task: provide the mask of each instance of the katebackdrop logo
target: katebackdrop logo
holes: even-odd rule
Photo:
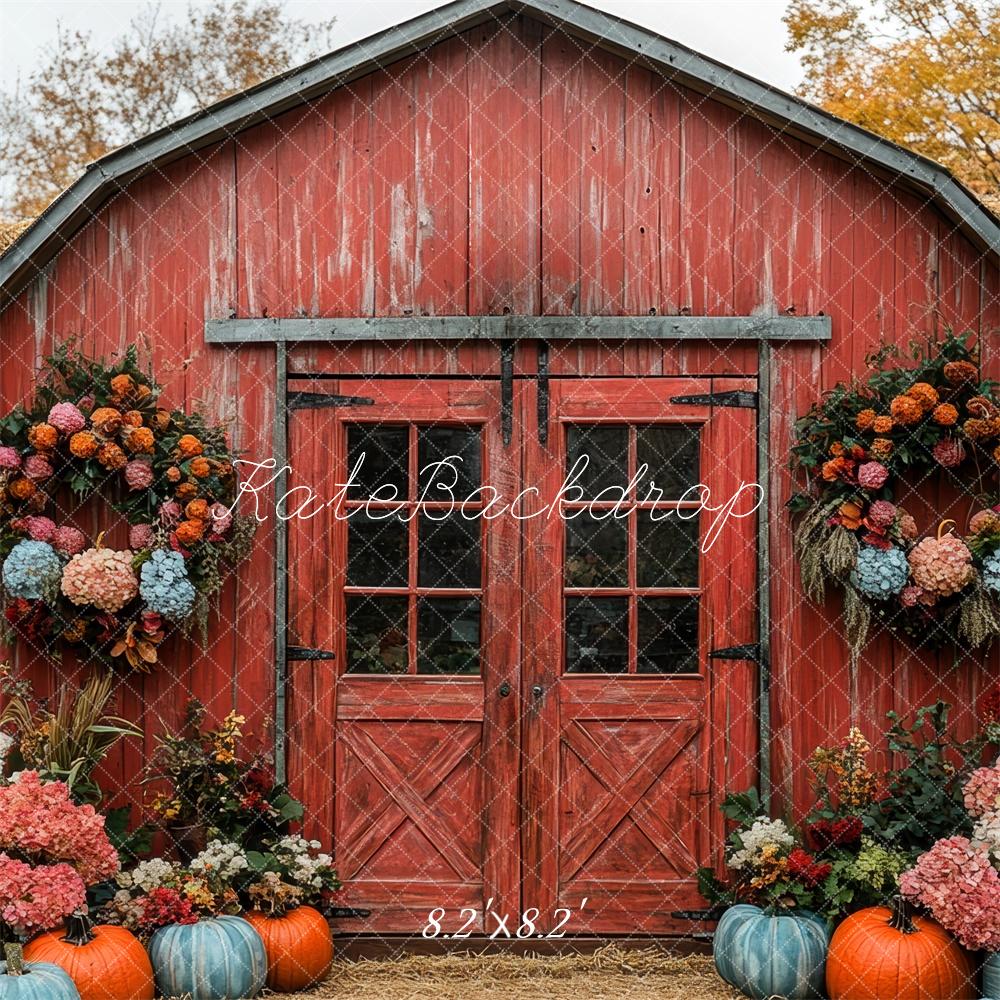
[[[296,485],[274,500],[274,514],[278,520],[310,519],[331,508],[336,520],[347,520],[362,510],[371,521],[397,519],[406,523],[421,514],[435,521],[458,515],[469,522],[481,519],[491,521],[507,516],[523,521],[540,518],[572,520],[586,514],[596,521],[625,519],[636,508],[655,522],[674,517],[684,522],[708,515],[700,549],[705,553],[713,546],[730,520],[751,517],[759,508],[765,492],[758,482],[742,482],[732,495],[713,505],[711,488],[702,482],[691,486],[676,500],[663,501],[663,492],[651,478],[644,496],[638,496],[650,468],[645,464],[639,467],[629,484],[607,486],[594,496],[587,496],[579,483],[591,461],[587,454],[580,455],[553,496],[545,499],[536,485],[527,487],[508,499],[493,485],[482,485],[463,497],[456,495],[462,456],[450,455],[420,469],[420,481],[425,483],[419,497],[412,502],[400,497],[397,485],[388,482],[376,488],[367,499],[347,495],[359,487],[358,481],[366,456],[361,452],[345,483],[338,483],[335,495],[324,498],[308,485]],[[253,512],[258,522],[266,522],[265,496],[282,473],[292,472],[290,464],[278,469],[274,457],[258,463],[238,458],[235,463],[249,471],[248,477],[241,479],[234,508],[245,493],[253,497]]]

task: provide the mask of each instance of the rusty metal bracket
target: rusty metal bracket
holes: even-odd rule
[[[511,444],[513,433],[513,386],[514,340],[503,340],[500,345],[501,389],[501,427],[503,443],[506,448]]]
[[[537,413],[539,442],[543,445],[547,445],[550,403],[549,366],[549,346],[547,342],[541,339],[538,343],[537,360]]]

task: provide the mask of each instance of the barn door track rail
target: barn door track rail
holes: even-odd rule
[[[539,439],[545,445],[549,426],[549,342],[555,340],[701,340],[758,342],[758,392],[732,391],[673,398],[672,402],[708,406],[754,408],[757,412],[757,482],[766,483],[770,466],[769,427],[771,347],[773,342],[830,340],[832,327],[830,316],[519,316],[509,315],[487,316],[299,318],[214,318],[205,322],[205,343],[216,345],[274,344],[276,363],[273,437],[276,466],[275,496],[287,492],[288,415],[291,410],[327,407],[363,407],[375,404],[372,398],[288,390],[288,350],[298,344],[319,343],[443,341],[495,341],[500,349],[501,428],[504,445],[512,443],[514,347],[519,340],[538,343],[537,400]],[[765,804],[770,800],[769,537],[769,505],[766,489],[758,513],[757,559],[758,643],[712,652],[713,659],[750,659],[758,664],[758,768],[761,797]],[[288,523],[279,521],[275,534],[275,771],[278,782],[286,780],[286,690],[289,662],[331,660],[333,652],[288,644]]]

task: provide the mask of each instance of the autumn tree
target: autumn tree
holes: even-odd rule
[[[0,93],[0,156],[4,177],[0,192],[0,215],[13,220],[36,215],[94,160],[117,147],[329,50],[332,19],[314,25],[285,18],[280,0],[214,0],[209,6],[191,7],[177,21],[165,17],[160,7],[152,5],[130,23],[108,52],[97,49],[88,33],[58,30],[55,40],[45,51],[38,67],[11,92]]]
[[[996,0],[867,0],[793,0],[783,18],[788,30],[787,50],[800,52],[806,76],[799,92],[833,113],[946,165],[993,209],[1000,209],[1000,2]]]

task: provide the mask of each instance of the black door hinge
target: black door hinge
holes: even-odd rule
[[[374,398],[327,394],[302,391],[289,392],[285,403],[289,409],[314,409],[332,407],[370,406],[375,404]]]
[[[513,431],[513,386],[514,344],[513,340],[503,340],[500,347],[501,389],[501,428],[503,444],[506,448],[511,444]]]
[[[754,409],[758,408],[758,395],[757,391],[741,390],[729,390],[731,391],[716,392],[704,394],[684,395],[671,397],[670,402],[678,404]]]
[[[286,646],[286,660],[302,661],[335,660],[335,653],[331,651],[319,649],[297,646]]]
[[[550,406],[549,365],[549,347],[547,342],[539,340],[537,358],[537,413],[539,442],[544,446],[548,440],[549,411]]]
[[[366,918],[371,916],[371,910],[351,907],[336,906],[328,908],[325,912],[327,917],[337,919],[343,919]]]
[[[753,643],[721,648],[710,651],[708,655],[710,659],[737,660],[745,660],[759,663],[761,659],[761,652],[759,644]]]

